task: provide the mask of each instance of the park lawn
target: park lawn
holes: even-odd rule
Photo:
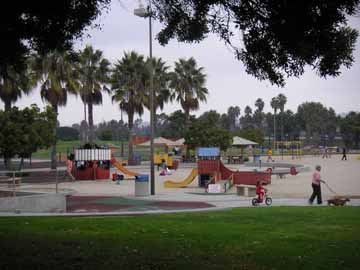
[[[258,208],[241,208],[224,211],[178,214],[111,217],[0,217],[0,269],[167,269],[328,269],[358,269],[360,262],[360,207],[260,207]]]
[[[82,142],[78,140],[73,140],[75,141],[58,141],[57,146],[57,151],[58,156],[60,152],[65,158],[68,151],[70,152],[75,148],[82,146]],[[34,158],[45,159],[50,159],[51,147],[47,149],[41,149],[34,153],[33,153],[32,157]],[[150,151],[148,146],[141,146],[137,145],[139,146],[135,146],[135,153],[140,154],[143,158],[141,159],[145,160],[149,160],[149,151]],[[110,144],[115,145],[118,147],[117,151],[120,152],[120,149],[121,141],[96,141],[95,143],[99,145],[103,145]],[[164,153],[164,147],[160,146],[156,146],[154,149],[155,153],[156,152]],[[124,141],[124,146],[125,154],[127,154],[128,141]]]
[[[72,141],[58,141],[57,144],[57,153],[61,153],[66,156],[67,151],[72,151],[74,147],[75,148],[81,147],[83,143],[79,140],[76,140]],[[41,149],[36,152],[32,155],[33,158],[37,158],[50,159],[51,147],[47,149]],[[122,141],[96,141],[97,145],[112,144],[119,146],[120,146],[121,142]]]

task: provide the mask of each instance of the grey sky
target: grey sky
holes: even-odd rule
[[[325,106],[334,108],[337,113],[343,113],[352,110],[359,111],[360,95],[360,38],[356,45],[355,62],[351,69],[343,69],[340,77],[324,79],[317,76],[311,69],[307,69],[305,74],[300,79],[292,78],[288,79],[285,88],[278,88],[265,81],[260,81],[245,73],[244,67],[216,36],[210,36],[199,44],[184,44],[173,41],[165,47],[160,46],[155,39],[153,43],[153,55],[162,58],[171,68],[176,60],[193,56],[199,65],[203,67],[207,76],[207,87],[209,91],[208,102],[200,104],[200,109],[196,114],[213,109],[221,113],[225,112],[229,106],[239,106],[242,113],[246,105],[254,106],[255,100],[260,97],[265,101],[265,111],[271,111],[270,102],[271,98],[282,92],[289,98],[285,108],[296,111],[298,105],[305,101],[321,101]],[[90,38],[86,37],[75,46],[81,48],[88,44],[103,51],[105,56],[112,62],[122,57],[125,51],[134,50],[148,57],[149,50],[148,21],[133,15],[133,10],[137,5],[137,1],[121,0],[124,6],[120,5],[118,0],[114,0],[110,12],[102,16],[99,21],[102,25],[102,29],[89,30]],[[80,98],[70,97],[67,106],[59,109],[59,120],[62,126],[80,122],[83,118],[83,106]],[[95,123],[105,120],[120,119],[120,112],[116,104],[112,104],[109,96],[105,93],[103,106],[94,106],[94,119]],[[35,102],[43,108],[39,92],[35,90],[31,95],[22,98],[15,106],[23,107]],[[174,103],[166,106],[163,112],[170,113],[181,108],[178,104]],[[351,18],[351,25],[360,30],[360,18]],[[154,34],[158,32],[161,26],[154,22]],[[145,122],[149,120],[149,113],[147,110],[142,118]],[[2,102],[0,108],[4,108]]]

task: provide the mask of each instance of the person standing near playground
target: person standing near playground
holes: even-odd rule
[[[317,198],[317,203],[318,205],[322,204],[321,187],[321,183],[325,183],[325,181],[321,179],[320,170],[321,172],[321,166],[319,165],[317,165],[313,174],[312,179],[312,186],[313,192],[309,200],[309,204],[313,204],[315,197]]]
[[[323,158],[328,158],[328,151],[327,147],[324,147],[322,151],[323,151],[323,152],[322,158],[325,159]]]
[[[267,156],[268,156],[267,162],[269,162],[269,160],[272,161],[274,161],[272,157],[273,153],[272,149],[270,147],[267,152]]]
[[[341,160],[345,160],[346,162],[347,158],[346,153],[346,149],[344,146],[342,153],[343,155]]]
[[[72,176],[73,162],[73,156],[71,155],[69,156],[68,157],[66,162],[67,170],[67,174],[74,182],[75,179],[73,175]],[[65,178],[66,176],[66,175],[64,176]]]

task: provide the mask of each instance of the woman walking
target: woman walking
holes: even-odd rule
[[[315,198],[316,196],[317,200],[317,204],[319,205],[322,204],[321,189],[321,183],[325,183],[326,182],[321,179],[320,170],[321,172],[321,166],[319,165],[317,165],[312,177],[312,186],[313,192],[309,200],[309,204],[312,205]]]

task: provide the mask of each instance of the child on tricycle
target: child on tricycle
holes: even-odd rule
[[[265,200],[265,204],[267,205],[271,205],[272,203],[272,199],[266,195],[268,190],[262,185],[264,185],[261,181],[257,181],[256,187],[256,191],[257,197],[252,199],[252,204],[253,206],[257,206],[259,204],[264,202],[264,198]]]

